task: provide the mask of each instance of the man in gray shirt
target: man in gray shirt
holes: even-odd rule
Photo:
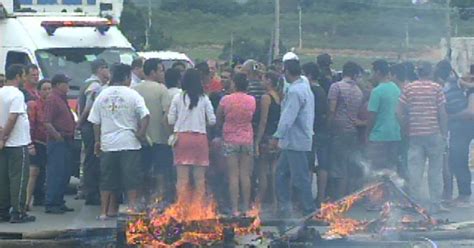
[[[307,152],[311,151],[312,145],[314,114],[314,96],[311,90],[309,82],[305,78],[301,77],[301,68],[298,60],[292,59],[284,62],[284,71],[286,80],[290,85],[282,103],[282,110],[280,119],[277,130],[273,137],[279,140],[279,146],[281,149],[281,153],[276,170],[276,190],[278,203],[280,214],[288,216],[291,210],[290,183],[299,197],[305,215],[311,213],[315,207],[312,196],[311,187],[311,181],[307,156]]]

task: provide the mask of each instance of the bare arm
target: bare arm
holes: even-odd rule
[[[136,136],[140,141],[145,142],[146,142],[146,131],[149,125],[150,119],[150,115],[147,115],[141,119],[138,124],[138,129],[136,133]]]
[[[81,126],[84,122],[86,122],[91,110],[91,107],[86,107],[83,112],[82,112],[78,122],[77,126]]]
[[[267,123],[268,116],[270,104],[271,104],[271,99],[269,95],[263,95],[261,99],[261,110],[259,123],[257,131],[256,140],[256,141],[257,146],[261,141],[263,137]]]
[[[445,109],[445,105],[443,104],[438,107],[438,112],[439,114],[438,119],[439,117],[440,128],[441,132],[444,137],[447,137],[448,131],[448,116]]]
[[[2,137],[1,141],[5,142],[8,140],[9,136],[15,125],[19,115],[18,113],[10,113],[8,117],[7,122],[4,128],[3,127]]]
[[[94,124],[93,126],[95,141],[94,149],[94,153],[97,157],[100,156],[101,152],[101,125],[99,124]]]
[[[333,126],[335,115],[337,103],[337,99],[333,100],[329,100],[329,105],[328,122],[328,127],[333,127]]]
[[[407,134],[407,122],[406,120],[407,116],[406,111],[406,107],[404,103],[400,102],[397,107],[396,113],[397,119],[399,122],[401,129],[401,133],[405,135]]]
[[[376,113],[374,112],[369,111],[368,113],[367,128],[368,134],[371,133],[371,132],[373,128],[375,123],[375,119]]]
[[[221,130],[223,126],[225,120],[225,116],[224,111],[222,105],[219,105],[217,109],[216,116],[216,128],[219,130]]]

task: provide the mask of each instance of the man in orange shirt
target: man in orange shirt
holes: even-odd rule
[[[219,92],[223,90],[223,86],[220,78],[217,73],[218,71],[218,66],[217,61],[213,60],[208,60],[207,63],[209,68],[210,74],[210,83],[206,89],[205,89],[207,93],[214,93]]]

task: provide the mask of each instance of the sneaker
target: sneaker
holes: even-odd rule
[[[35,218],[37,217],[28,215],[25,213],[23,214],[12,214],[10,219],[9,222],[12,223],[22,223],[33,222],[37,219]]]
[[[63,214],[66,212],[60,207],[46,207],[45,212],[45,213],[50,214]]]
[[[63,205],[59,208],[65,212],[72,212],[75,210],[72,208],[70,208],[65,205]]]

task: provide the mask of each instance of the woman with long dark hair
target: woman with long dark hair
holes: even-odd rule
[[[209,149],[206,126],[215,124],[216,119],[212,105],[209,99],[204,93],[202,84],[201,75],[196,69],[188,69],[183,76],[182,85],[183,92],[175,96],[172,101],[168,115],[168,120],[170,125],[174,125],[174,135],[176,138],[171,142],[174,147],[174,162],[177,169],[177,182],[176,187],[178,195],[178,200],[186,192],[195,192],[191,195],[198,199],[204,197],[206,190],[205,185],[205,175],[206,169],[209,165]],[[190,173],[192,173],[195,189],[194,191],[189,191]]]

